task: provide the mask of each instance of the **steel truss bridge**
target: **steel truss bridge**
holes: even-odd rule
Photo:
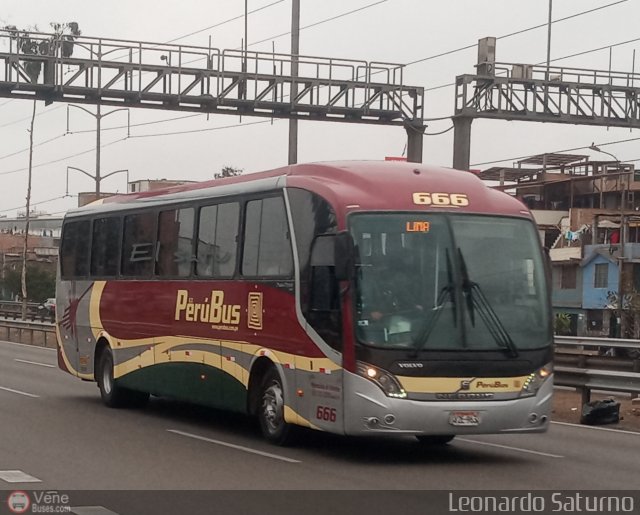
[[[477,118],[542,122],[634,128],[640,128],[640,74],[571,68],[497,63],[484,63],[477,68],[485,73],[476,75],[460,75],[456,79],[454,150],[453,167],[461,169],[469,169],[471,121]]]
[[[418,162],[422,161],[423,115],[424,89],[403,84],[403,65],[388,63],[269,53],[134,41],[77,37],[72,41],[49,34],[0,30],[0,97],[106,105],[113,106],[279,118],[403,126],[408,134],[408,160]],[[30,48],[46,48],[46,53],[25,53],[25,41],[35,42]],[[298,73],[291,74],[297,60]]]

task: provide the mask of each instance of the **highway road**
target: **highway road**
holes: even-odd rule
[[[127,490],[377,490],[527,490],[531,489],[634,490],[638,487],[638,453],[640,434],[554,423],[547,434],[460,437],[444,448],[423,448],[412,438],[382,439],[354,439],[308,431],[297,446],[284,448],[264,443],[254,422],[246,417],[154,398],[144,410],[114,410],[103,407],[95,384],[80,381],[57,369],[55,351],[0,341],[0,489]],[[7,471],[20,471],[24,476],[6,478]]]

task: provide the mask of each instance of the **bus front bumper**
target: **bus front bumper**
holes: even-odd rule
[[[534,433],[547,431],[549,424],[553,386],[552,375],[543,383],[535,396],[504,400],[462,400],[422,401],[387,397],[377,385],[366,379],[351,373],[344,372],[345,392],[352,392],[345,399],[345,433],[351,435],[400,434],[423,435],[450,435],[516,433]]]

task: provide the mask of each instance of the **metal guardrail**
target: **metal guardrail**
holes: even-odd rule
[[[49,322],[53,323],[55,320],[55,314],[47,309],[42,308],[42,304],[31,302],[27,304],[27,320],[35,321],[38,320],[42,322]],[[0,317],[14,320],[21,319],[22,303],[18,301],[0,301]]]
[[[603,338],[555,336],[555,346],[554,373],[555,385],[574,387],[581,391],[583,404],[589,402],[592,390],[599,390],[640,394],[640,341],[636,340]]]

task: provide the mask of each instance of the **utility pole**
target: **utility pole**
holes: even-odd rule
[[[547,81],[548,79],[549,70],[550,64],[551,42],[552,13],[552,4],[553,0],[549,0],[548,17],[548,23],[547,46],[547,56],[546,60],[547,76]]]
[[[32,178],[33,156],[33,141],[34,123],[36,111],[36,99],[33,102],[33,109],[29,132],[30,136],[29,164],[28,171],[28,183],[26,199],[26,214],[24,234],[22,263],[21,280],[22,303],[21,310],[21,316],[22,320],[26,320],[27,310],[27,299],[28,295],[27,286],[27,264],[28,242],[28,238],[30,222],[30,207]]]
[[[291,73],[292,77],[291,94],[292,107],[295,104],[298,92],[298,88],[296,80],[298,76],[299,46],[299,35],[300,5],[300,0],[292,0],[291,60]],[[288,159],[288,164],[297,164],[298,130],[298,118],[289,118],[289,136]]]

